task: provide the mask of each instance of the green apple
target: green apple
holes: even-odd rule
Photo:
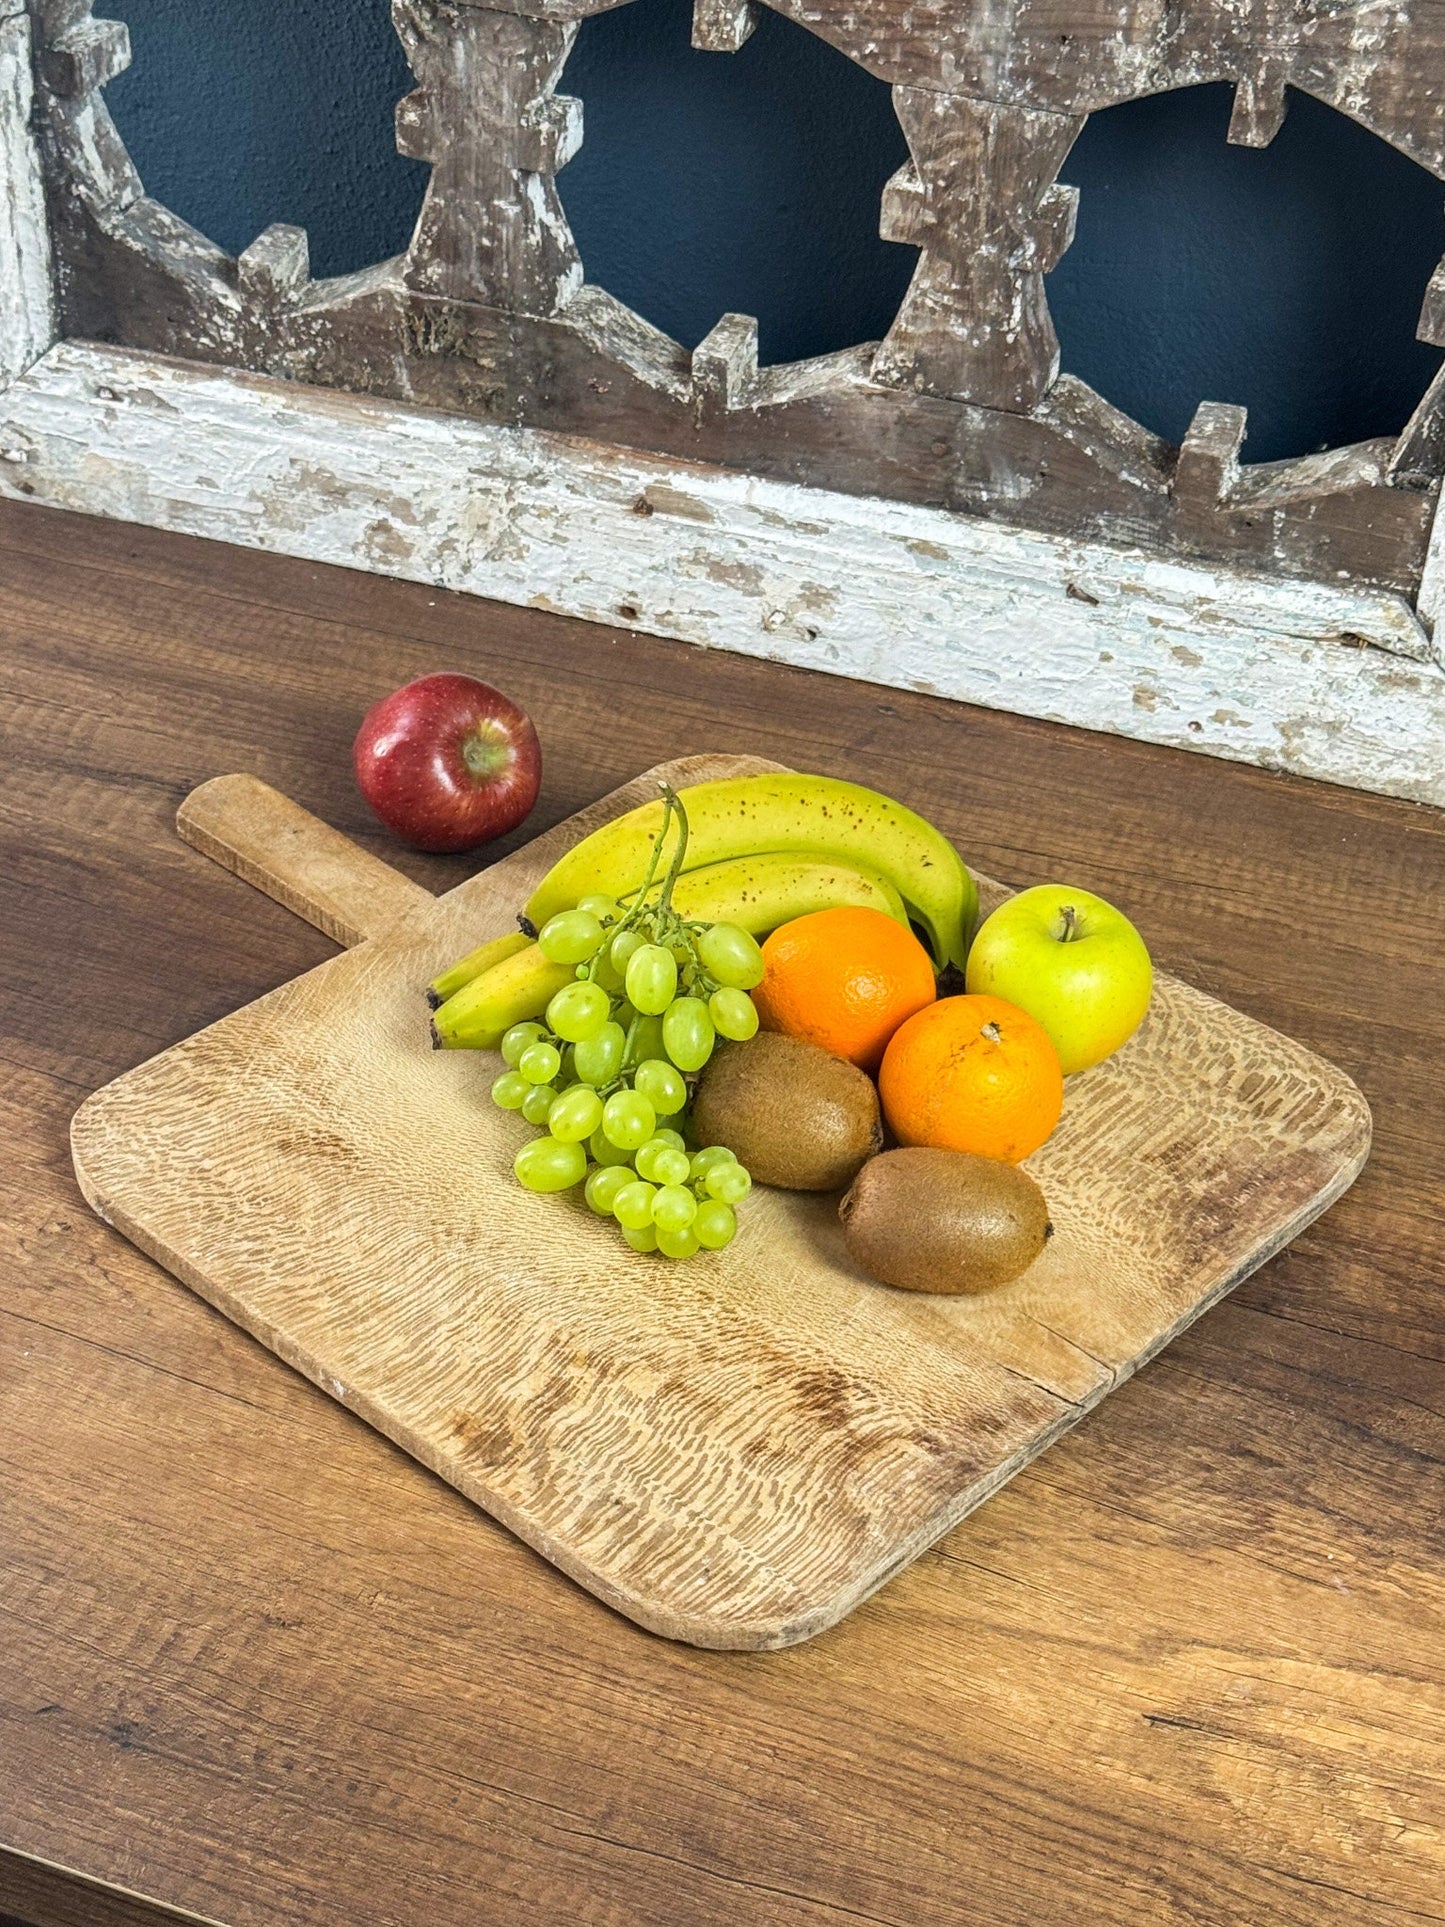
[[[1143,1019],[1152,992],[1152,967],[1148,950],[1136,929],[1123,913],[1095,894],[1063,885],[1042,885],[1022,891],[995,910],[980,927],[967,958],[967,992],[997,995],[1027,1012],[1045,1029],[1057,1049],[1064,1074],[1078,1072],[1103,1060],[1127,1041]]]

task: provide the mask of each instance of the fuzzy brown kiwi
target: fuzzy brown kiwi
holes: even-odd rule
[[[860,1069],[810,1043],[778,1033],[761,1032],[749,1042],[719,1048],[705,1069],[694,1094],[690,1120],[699,1144],[728,1146],[757,1181],[778,1188],[814,1191],[841,1190],[880,1148],[883,1140],[878,1096],[871,1079]]]
[[[901,1289],[955,1295],[987,1291],[1021,1276],[1042,1250],[1052,1231],[1043,1192],[1030,1176],[1013,1165],[946,1149],[911,1147],[884,1152],[863,1167],[839,1207],[849,1253],[857,1265],[876,1280]]]

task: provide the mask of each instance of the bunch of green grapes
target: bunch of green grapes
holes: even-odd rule
[[[686,845],[686,815],[671,790],[645,884],[628,906],[594,896],[553,917],[538,934],[539,947],[552,962],[575,965],[575,979],[554,994],[541,1021],[519,1022],[504,1035],[500,1050],[508,1067],[491,1086],[493,1101],[546,1131],[520,1147],[513,1165],[518,1180],[533,1192],[564,1192],[582,1183],[589,1208],[616,1221],[631,1249],[678,1258],[727,1246],[736,1233],[735,1208],[751,1189],[750,1175],[724,1146],[690,1150],[686,1133],[689,1080],[705,1066],[719,1037],[742,1042],[756,1035],[759,1015],[748,993],[763,977],[762,953],[751,935],[733,923],[702,925],[680,918],[670,904]],[[674,817],[680,833],[668,876],[654,900],[652,882]]]

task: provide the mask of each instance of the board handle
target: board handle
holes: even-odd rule
[[[409,911],[435,901],[432,893],[254,776],[237,774],[215,777],[190,792],[177,811],[177,830],[186,842],[259,889],[349,949],[378,934]]]

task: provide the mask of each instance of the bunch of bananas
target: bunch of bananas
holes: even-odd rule
[[[701,923],[730,923],[756,937],[809,912],[845,905],[871,907],[925,931],[937,966],[962,966],[978,908],[974,881],[950,843],[924,819],[888,797],[853,784],[817,775],[771,774],[698,784],[683,791],[690,830],[683,867],[673,890],[672,905],[682,917]],[[496,1049],[511,1026],[541,1016],[553,996],[575,977],[574,966],[549,961],[530,937],[516,933],[482,945],[431,985],[433,1039],[439,1048]],[[576,845],[555,865],[526,906],[525,921],[533,931],[592,895],[626,905],[639,891],[665,817],[661,798],[606,824]]]

